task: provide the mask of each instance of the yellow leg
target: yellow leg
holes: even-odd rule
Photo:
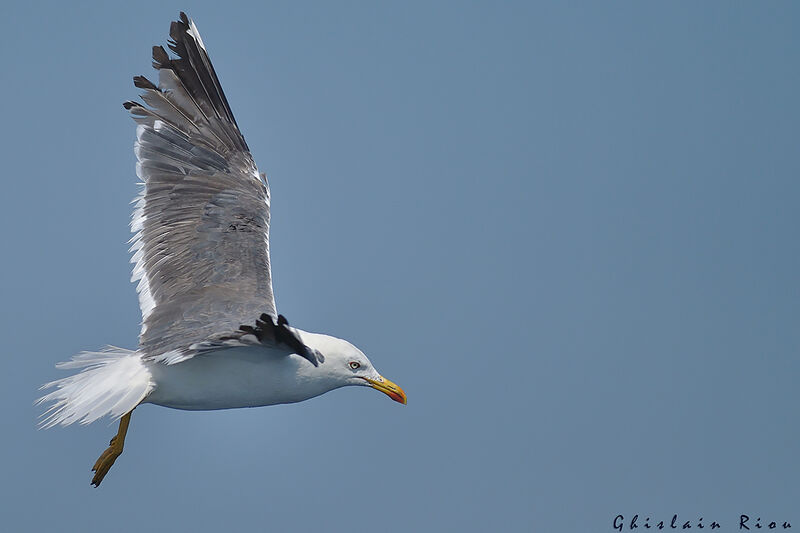
[[[118,434],[111,439],[109,447],[103,452],[94,465],[92,469],[95,474],[91,482],[97,488],[118,457],[122,454],[124,446],[124,442],[133,410],[131,410],[120,419]]]

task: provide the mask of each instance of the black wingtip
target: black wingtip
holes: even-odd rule
[[[152,46],[152,67],[157,70],[171,70],[180,83],[177,91],[189,100],[199,109],[201,122],[207,122],[206,126],[210,129],[225,149],[231,151],[249,152],[249,148],[239,130],[218,78],[200,38],[193,27],[193,23],[186,13],[181,11],[178,20],[171,22],[167,46]],[[157,90],[158,84],[138,76],[133,82],[137,87],[146,90]],[[188,113],[193,117],[195,112]]]
[[[152,82],[143,76],[139,75],[133,77],[134,86],[141,89],[148,89],[157,90],[157,86]]]
[[[163,68],[169,68],[170,64],[169,56],[165,49],[161,46],[157,45],[152,47],[153,68],[159,70]]]

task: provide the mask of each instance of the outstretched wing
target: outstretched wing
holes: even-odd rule
[[[235,331],[263,314],[277,320],[272,288],[269,258],[269,189],[264,175],[260,176],[244,139],[239,130],[195,24],[182,12],[179,21],[171,23],[169,48],[178,56],[172,59],[162,46],[153,47],[153,66],[158,72],[158,85],[138,75],[133,84],[143,90],[144,105],[129,101],[124,104],[138,124],[136,141],[137,173],[144,187],[136,200],[132,224],[133,281],[138,281],[137,289],[143,318],[139,347],[146,357],[177,362],[193,355],[189,346]]]

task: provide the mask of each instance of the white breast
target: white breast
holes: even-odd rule
[[[144,402],[173,408],[191,410],[207,410],[250,407],[299,402],[322,394],[339,386],[322,377],[308,361],[297,355],[287,355],[283,352],[273,352],[261,347],[239,347],[199,355],[180,363],[169,365],[150,362],[149,367],[155,387]]]

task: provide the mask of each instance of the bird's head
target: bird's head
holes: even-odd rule
[[[407,404],[407,398],[401,387],[379,374],[363,352],[347,341],[326,335],[302,333],[303,342],[320,352],[323,360],[319,366],[319,370],[325,373],[328,378],[335,381],[338,386],[368,386],[386,394],[393,400],[403,404]]]

